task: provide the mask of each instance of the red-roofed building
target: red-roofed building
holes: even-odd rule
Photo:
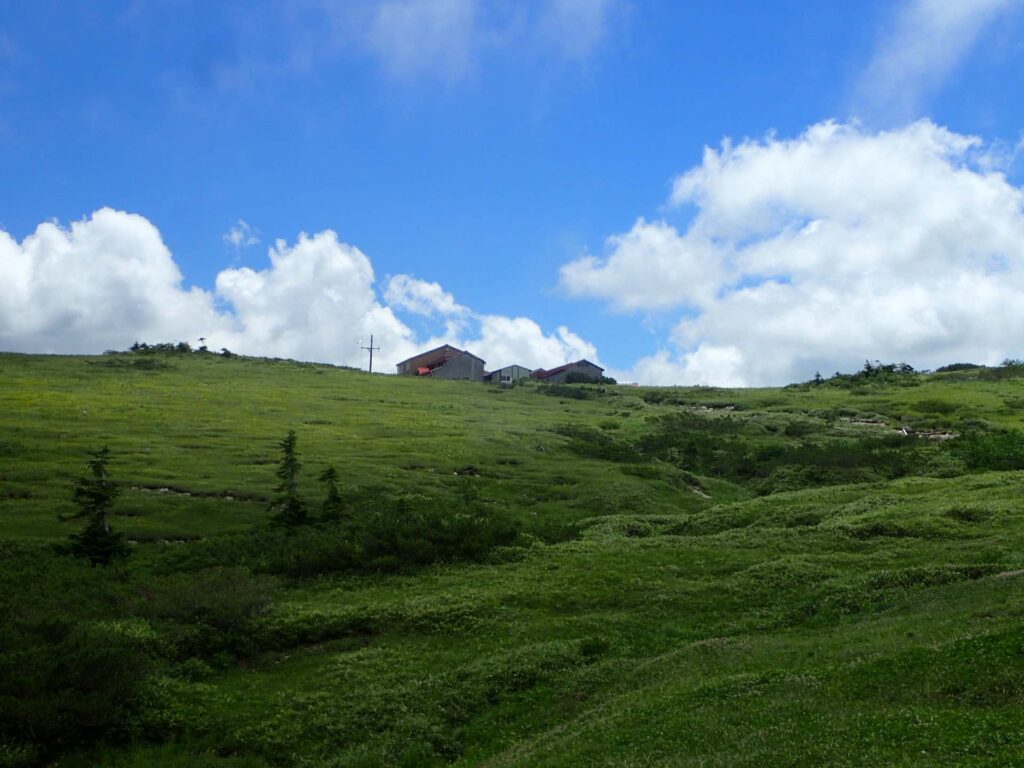
[[[446,344],[415,356],[397,364],[398,375],[429,376],[442,379],[483,381],[485,361],[468,352]]]

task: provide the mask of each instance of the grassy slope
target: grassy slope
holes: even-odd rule
[[[203,536],[260,525],[273,480],[274,443],[289,427],[297,429],[308,478],[332,461],[352,485],[455,495],[468,482],[486,503],[508,507],[548,540],[486,565],[437,567],[411,576],[332,578],[289,586],[262,622],[261,632],[296,640],[252,665],[229,667],[191,682],[165,681],[179,717],[180,743],[107,752],[101,760],[110,765],[418,765],[446,761],[464,765],[1024,765],[1023,478],[1018,472],[819,488],[759,498],[725,482],[707,482],[710,500],[693,492],[669,468],[655,467],[647,478],[624,472],[621,464],[577,457],[550,427],[567,422],[597,426],[625,439],[643,434],[647,417],[678,410],[679,402],[735,405],[759,425],[804,420],[831,432],[884,430],[834,419],[835,410],[925,426],[971,417],[1019,427],[1024,388],[1019,380],[980,382],[940,376],[910,388],[775,390],[672,390],[672,402],[645,403],[642,391],[619,387],[591,400],[559,400],[527,388],[501,392],[475,384],[402,380],[314,366],[202,357],[164,359],[155,371],[120,358],[52,358],[3,355],[0,363],[0,536],[33,541],[63,538],[74,524],[57,521],[87,450],[109,442],[117,478],[128,486],[116,524],[142,543],[134,568],[160,553],[157,540]],[[472,479],[452,474],[470,463],[482,473]]]
[[[187,538],[245,528],[264,521],[266,504],[275,482],[276,443],[289,428],[298,431],[300,452],[311,479],[329,462],[337,465],[347,486],[442,493],[457,485],[454,473],[470,464],[488,468],[478,487],[496,503],[504,501],[535,516],[560,520],[580,518],[584,500],[594,506],[593,512],[610,511],[626,500],[652,510],[679,505],[678,493],[607,469],[601,462],[571,461],[551,454],[564,439],[550,432],[550,426],[571,421],[614,420],[626,435],[639,431],[647,407],[636,395],[604,401],[561,401],[521,389],[506,391],[463,383],[386,378],[323,366],[201,356],[128,360],[116,357],[101,358],[0,355],[0,402],[4,403],[0,455],[6,459],[1,495],[5,534],[44,539],[65,536],[67,525],[57,521],[56,513],[70,510],[69,482],[80,472],[86,452],[108,444],[116,459],[111,469],[128,488],[120,508],[129,515],[120,527],[138,540]],[[686,508],[699,508],[705,501],[691,493]],[[192,493],[184,504],[180,492]]]

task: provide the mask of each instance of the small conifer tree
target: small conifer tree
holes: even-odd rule
[[[320,481],[324,484],[325,494],[325,499],[322,506],[322,516],[324,520],[338,519],[342,516],[344,503],[341,498],[337,487],[338,473],[333,465],[327,467],[319,477]]]
[[[307,522],[307,511],[298,493],[298,475],[301,465],[298,460],[296,450],[297,437],[292,429],[279,444],[281,455],[276,473],[279,482],[270,505],[273,515],[271,523],[289,527],[301,525]]]
[[[92,565],[108,565],[113,561],[127,556],[128,548],[123,533],[111,531],[108,516],[118,493],[118,489],[106,470],[111,452],[105,447],[91,454],[92,458],[88,462],[90,474],[77,480],[73,498],[79,509],[73,518],[86,517],[86,525],[81,531],[70,536],[71,544],[70,550],[73,555],[88,559]]]

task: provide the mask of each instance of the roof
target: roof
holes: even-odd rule
[[[406,364],[415,362],[416,367],[435,367],[449,359],[463,355],[468,355],[478,360],[483,363],[482,359],[466,351],[454,347],[448,344],[445,344],[434,349],[423,352],[398,363],[398,367]]]
[[[531,373],[531,377],[539,379],[544,379],[582,364],[586,364],[603,372],[604,369],[589,361],[582,359],[580,360],[568,363],[550,370],[538,369]]]

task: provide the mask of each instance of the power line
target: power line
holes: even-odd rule
[[[369,372],[372,373],[373,359],[373,355],[374,351],[379,351],[381,347],[374,347],[374,338],[372,334],[371,335],[369,346],[364,346],[360,348],[369,351]]]

